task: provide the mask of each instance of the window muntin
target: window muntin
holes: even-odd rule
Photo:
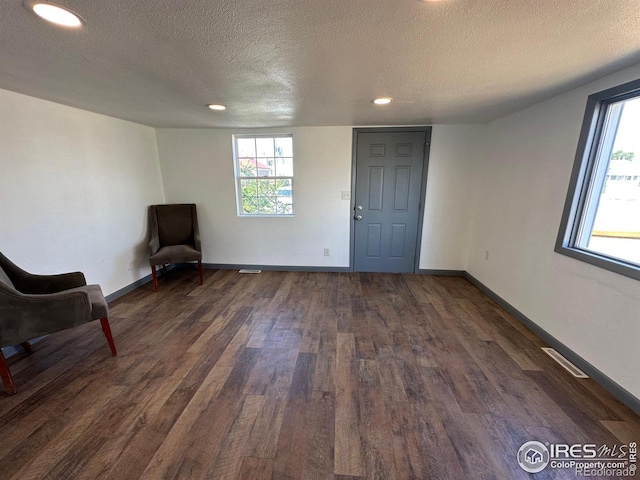
[[[293,152],[292,135],[274,135],[268,136],[246,135],[234,135],[234,160],[235,166],[238,215],[247,216],[293,216]]]
[[[556,247],[556,251],[640,280],[640,183],[637,179],[640,175],[640,81],[591,95],[588,102],[569,192]]]

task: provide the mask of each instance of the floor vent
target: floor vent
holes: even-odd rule
[[[239,273],[244,274],[257,274],[261,273],[262,270],[250,269],[241,269],[240,268]]]
[[[541,347],[543,351],[549,355],[553,359],[576,378],[589,378],[587,374],[586,374],[554,349],[549,347]]]

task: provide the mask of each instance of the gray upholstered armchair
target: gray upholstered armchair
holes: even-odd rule
[[[156,267],[171,264],[197,261],[201,286],[203,282],[201,245],[198,225],[196,204],[170,204],[168,205],[150,205],[149,210],[149,222],[151,239],[149,243],[149,260],[152,272],[154,291],[158,290]]]
[[[21,269],[0,253],[0,347],[21,344],[27,353],[31,353],[32,349],[28,341],[41,336],[70,328],[88,322],[99,319],[112,354],[117,355],[108,320],[108,306],[99,285],[87,285],[84,275],[80,272],[76,272],[57,275],[33,275]],[[0,349],[0,373],[5,389],[9,395],[15,393],[13,380],[4,356]]]

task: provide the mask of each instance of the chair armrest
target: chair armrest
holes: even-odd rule
[[[3,313],[0,317],[0,345],[5,346],[23,342],[29,339],[69,328],[92,320],[90,298],[86,291],[61,292],[41,295],[31,294],[23,294],[12,289],[0,287],[0,308]]]
[[[150,240],[148,244],[149,256],[153,256],[159,251],[160,247],[159,232],[157,216],[156,207],[155,205],[150,205],[148,211],[149,230],[150,236]]]
[[[37,295],[52,294],[66,290],[86,285],[86,280],[83,272],[75,272],[53,275],[37,275],[24,272],[27,274],[22,275],[13,282],[17,290],[24,294],[33,294]]]
[[[152,236],[151,240],[148,245],[149,255],[152,256],[156,254],[159,250],[160,249],[159,240],[158,236]]]
[[[202,252],[200,234],[196,207],[194,204],[192,207],[192,217],[194,237],[194,247],[197,251]]]
[[[199,230],[196,229],[194,233],[194,247],[197,251],[202,252],[201,243],[200,237]]]

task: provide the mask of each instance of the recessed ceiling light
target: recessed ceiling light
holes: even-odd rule
[[[381,97],[373,100],[373,103],[377,105],[382,105],[389,104],[392,100],[392,98],[388,97]]]
[[[31,11],[46,21],[62,26],[74,28],[80,28],[85,22],[79,15],[64,7],[52,4],[31,0],[26,0],[22,3]]]
[[[226,110],[226,106],[218,104],[210,104],[206,106],[212,110],[221,111]]]

